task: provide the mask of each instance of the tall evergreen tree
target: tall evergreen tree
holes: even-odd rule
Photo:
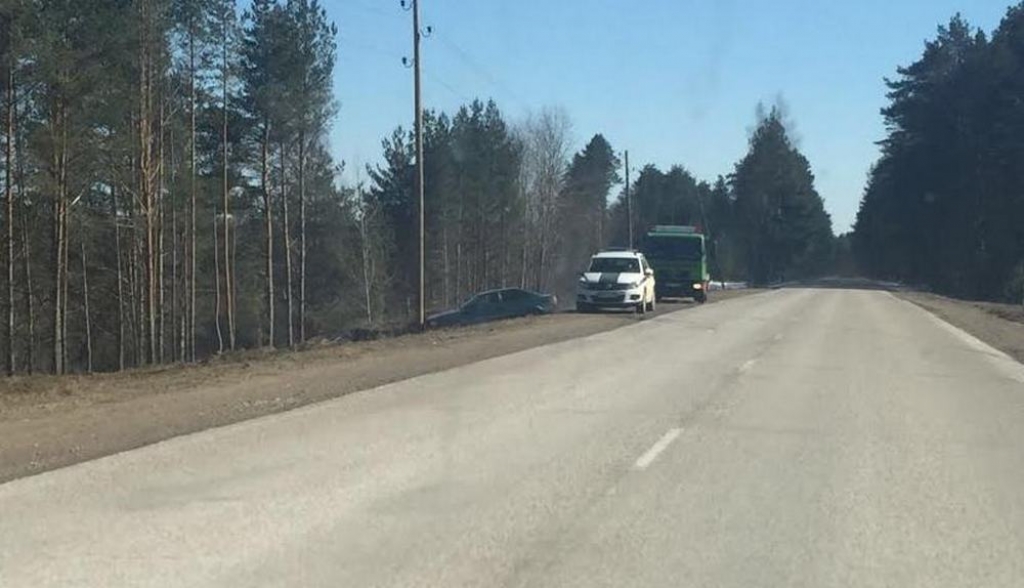
[[[762,283],[811,275],[825,270],[830,256],[832,232],[830,219],[814,186],[814,178],[808,161],[790,142],[778,108],[773,108],[759,122],[751,138],[748,153],[736,166],[730,180],[735,199],[736,223],[742,237],[750,280]]]
[[[607,240],[608,229],[607,224],[608,196],[613,186],[621,181],[617,171],[621,163],[611,146],[602,134],[595,134],[581,151],[574,155],[567,172],[560,210],[560,225],[565,228],[562,255],[564,268],[559,277],[565,291],[576,285],[574,275],[583,268],[590,254],[604,245]]]

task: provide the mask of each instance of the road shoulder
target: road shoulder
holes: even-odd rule
[[[1010,356],[1020,362],[1024,363],[1024,308],[1018,305],[959,300],[922,292],[898,292],[897,296],[927,310],[936,316]]]
[[[287,410],[382,385],[544,345],[595,334],[635,323],[638,319],[630,313],[581,315],[566,313],[398,337],[374,341],[331,345],[299,352],[252,352],[201,365],[167,367],[88,376],[41,376],[7,379],[0,397],[0,482],[124,451],[178,436]],[[711,303],[758,292],[756,290],[714,292]],[[698,307],[691,303],[660,304],[657,315]]]

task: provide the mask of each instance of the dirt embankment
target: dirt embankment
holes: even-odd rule
[[[0,482],[145,445],[173,437],[318,402],[384,384],[530,348],[617,328],[641,320],[630,313],[587,314],[565,313],[356,343],[336,344],[299,352],[248,352],[194,366],[174,366],[89,376],[32,376],[0,380]],[[712,292],[711,302],[751,294],[755,290]],[[659,305],[657,314],[693,308],[693,303],[666,303]]]
[[[899,296],[931,312],[946,321],[1024,363],[1024,307],[1017,305],[959,300],[928,293],[916,292],[899,292]]]

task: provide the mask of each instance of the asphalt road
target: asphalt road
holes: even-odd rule
[[[881,291],[779,290],[649,319],[617,330],[509,355],[281,414],[174,439],[145,448],[0,485],[0,587],[83,586],[498,586],[935,587],[1024,586],[1024,367],[912,305]]]

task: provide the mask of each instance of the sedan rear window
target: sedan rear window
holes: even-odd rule
[[[514,289],[510,289],[506,290],[503,290],[501,294],[503,301],[511,302],[527,300],[531,295],[524,290]]]

